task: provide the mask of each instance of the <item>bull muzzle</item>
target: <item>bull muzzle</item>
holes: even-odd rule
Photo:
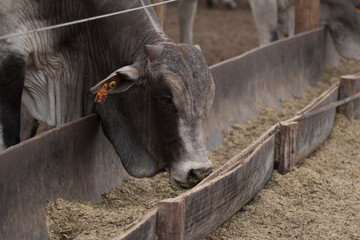
[[[192,169],[190,170],[186,179],[186,182],[182,182],[178,181],[173,177],[172,178],[172,184],[178,187],[182,188],[189,189],[195,186],[212,173],[212,167],[204,169]]]
[[[197,184],[202,180],[212,173],[212,168],[208,168],[210,169],[201,169],[191,170],[188,177],[188,182],[191,183]]]

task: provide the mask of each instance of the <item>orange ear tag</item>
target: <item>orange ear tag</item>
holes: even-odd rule
[[[360,8],[357,8],[357,12],[360,13]]]
[[[108,93],[107,92],[108,84],[106,83],[104,83],[102,87],[98,92],[96,95],[95,100],[96,103],[103,102],[105,102],[107,98]]]

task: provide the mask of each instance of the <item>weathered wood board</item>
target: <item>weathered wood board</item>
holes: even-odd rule
[[[206,145],[208,150],[212,150],[217,146],[222,145],[223,138],[222,131],[229,128],[235,124],[243,124],[248,120],[258,116],[258,109],[259,105],[263,105],[277,107],[281,107],[280,99],[289,99],[294,96],[301,96],[307,86],[314,86],[322,73],[322,69],[326,63],[331,63],[336,62],[335,51],[324,54],[331,44],[331,42],[325,28],[320,28],[313,31],[297,35],[248,52],[240,56],[225,61],[210,67],[216,85],[214,102],[208,117],[205,128]],[[327,61],[331,58],[334,61]]]
[[[48,239],[47,231],[45,223],[46,219],[46,209],[47,200],[55,200],[59,198],[70,199],[77,198],[82,200],[98,202],[101,198],[101,194],[116,186],[120,186],[123,179],[127,176],[118,157],[109,142],[102,133],[98,116],[91,115],[54,129],[0,152],[0,239]]]
[[[339,84],[335,84],[307,106],[297,113],[297,116],[282,123],[280,127],[280,144],[279,167],[279,172],[284,174],[293,169],[297,163],[308,156],[326,140],[332,129],[334,122],[336,113],[336,109],[335,107],[319,113],[313,114],[317,109],[334,102],[338,99]]]
[[[318,27],[319,26],[320,4],[320,0],[310,0],[312,1],[304,0],[296,0],[294,1],[295,9],[295,34],[301,33],[307,31],[309,31]]]
[[[155,238],[157,218],[157,208],[155,208],[150,211],[141,218],[129,226],[127,228],[121,235],[114,238],[111,240],[133,240],[137,239],[146,240],[152,240]]]
[[[298,145],[297,138],[299,126],[298,122],[294,121],[293,122],[287,121],[289,122],[280,123],[280,128],[279,138],[280,144],[278,145],[279,149],[278,150],[279,154],[278,165],[278,169],[279,173],[284,174],[294,169],[295,167],[295,163],[297,152]]]
[[[203,185],[199,186],[174,199],[185,199],[184,235],[184,239],[201,239],[214,230],[238,211],[260,191],[269,180],[272,174],[274,162],[275,134],[274,134],[258,146],[254,152],[249,155],[242,166],[239,166],[219,176]]]
[[[276,133],[278,126],[278,124],[277,124],[273,126],[259,137],[259,138],[252,143],[245,149],[221,166],[217,169],[210,175],[199,183],[199,186],[205,184],[215,178],[233,169],[242,164],[240,159],[244,159],[255,150],[258,146],[260,144],[267,139],[272,135]]]
[[[336,108],[334,108],[312,116],[301,118],[298,121],[298,131],[297,140],[298,144],[297,155],[295,159],[295,164],[301,160],[305,158],[310,154],[324,142],[330,133],[333,127],[334,122],[336,113]],[[338,89],[335,87],[326,94],[321,101],[314,106],[313,111],[321,107],[337,100],[338,96]]]
[[[360,99],[356,99],[358,100],[355,100],[354,105],[354,118],[359,118],[360,116]],[[356,93],[360,92],[360,81],[356,81]]]
[[[161,240],[171,239],[174,240],[184,240],[184,231],[185,209],[185,204],[184,199],[180,198],[171,198],[173,199],[168,199],[158,202],[158,210],[157,237]]]

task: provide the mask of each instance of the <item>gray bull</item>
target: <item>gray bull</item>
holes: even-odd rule
[[[166,169],[176,181],[188,186],[198,182],[211,171],[212,164],[207,157],[203,136],[204,121],[210,109],[214,95],[214,82],[200,50],[193,46],[175,43],[165,35],[158,23],[156,15],[152,8],[145,9],[113,17],[59,29],[0,41],[0,150],[20,142],[20,111],[25,116],[22,120],[22,124],[29,126],[26,138],[32,134],[36,128],[38,119],[53,127],[68,122],[92,112],[97,112],[100,116],[103,131],[114,147],[126,170],[134,177],[147,177]],[[141,6],[150,5],[149,0],[124,1],[113,0],[107,1],[76,1],[72,0],[56,1],[22,1],[2,0],[0,8],[0,35],[41,27]],[[94,93],[103,87],[104,82],[108,84],[109,96],[105,103],[94,103],[94,95],[89,93],[89,88]]]
[[[278,40],[278,31],[282,33],[286,37],[294,35],[294,25],[295,17],[294,4],[294,0],[248,0],[251,8],[257,31],[260,45],[264,45],[274,41]]]

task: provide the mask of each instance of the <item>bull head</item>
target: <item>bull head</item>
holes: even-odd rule
[[[109,98],[107,103],[97,105],[101,119],[104,132],[115,148],[129,174],[136,177],[145,177],[152,176],[165,168],[170,174],[174,181],[185,187],[193,186],[210,173],[212,168],[212,163],[208,160],[203,137],[203,131],[205,119],[210,109],[214,95],[214,83],[209,70],[201,53],[196,47],[185,45],[165,44],[167,45],[145,45],[144,50],[145,62],[141,63],[137,62],[130,66],[121,67],[91,89],[93,93],[99,90],[104,83],[117,82],[109,91],[109,94],[116,94]]]

